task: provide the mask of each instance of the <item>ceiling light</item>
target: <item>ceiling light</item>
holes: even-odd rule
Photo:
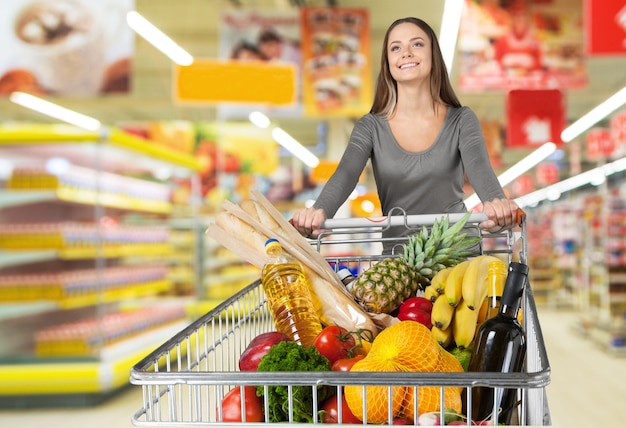
[[[544,200],[556,200],[564,193],[588,184],[597,185],[602,184],[607,177],[618,172],[626,170],[626,156],[617,160],[566,179],[554,184],[535,191],[519,197],[515,199],[516,203],[522,208],[526,206],[533,206]]]
[[[95,119],[73,111],[60,106],[29,94],[21,92],[13,92],[10,96],[11,101],[22,106],[39,112],[90,131],[98,131],[101,127],[101,123]]]
[[[316,156],[303,146],[285,131],[278,127],[277,127],[272,130],[272,136],[276,142],[277,142],[308,166],[312,168],[318,166],[319,160]]]
[[[498,176],[498,180],[501,186],[504,187],[523,174],[534,167],[542,161],[547,158],[556,151],[556,145],[550,141],[541,146]],[[470,210],[475,207],[481,202],[478,196],[474,193],[465,200],[464,202],[468,210]]]
[[[250,122],[257,126],[257,127],[265,129],[269,127],[270,123],[271,123],[269,118],[264,114],[260,112],[256,111],[250,113],[248,117]]]
[[[565,143],[569,142],[603,119],[621,106],[626,102],[626,86],[576,121],[564,130],[561,132],[561,138]]]
[[[182,66],[187,66],[193,64],[193,57],[166,35],[136,11],[129,11],[127,14],[127,23],[132,29],[155,47],[167,56],[174,62]]]
[[[461,17],[464,5],[464,0],[446,0],[444,6],[443,14],[439,38],[439,42],[445,64],[449,73],[451,73],[459,29]]]

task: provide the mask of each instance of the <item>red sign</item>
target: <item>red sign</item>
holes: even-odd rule
[[[626,3],[622,0],[586,0],[585,5],[586,47],[588,55],[622,55],[626,53]]]
[[[559,181],[559,168],[558,163],[550,162],[540,164],[536,167],[536,171],[537,183],[541,186],[545,186],[553,184]]]
[[[610,119],[610,127],[611,137],[615,144],[616,148],[616,152],[622,155],[626,153],[626,110],[617,114]]]
[[[610,130],[602,128],[595,128],[586,133],[586,155],[588,160],[597,160],[603,157],[610,157],[615,149],[615,145],[611,137]]]
[[[534,180],[530,174],[523,174],[516,179],[512,184],[512,191],[515,197],[527,194],[533,191],[535,187]]]
[[[506,146],[511,147],[538,147],[547,142],[552,142],[558,145],[563,143],[560,136],[565,124],[565,107],[562,93],[558,89],[540,90],[520,90],[510,90],[507,99],[507,115]]]

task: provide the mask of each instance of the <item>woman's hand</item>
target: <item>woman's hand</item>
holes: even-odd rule
[[[294,212],[291,222],[298,232],[305,237],[310,238],[317,238],[319,234],[323,231],[320,227],[323,222],[326,218],[326,215],[323,209],[317,209],[310,207]]]
[[[499,199],[497,198],[483,204],[483,213],[487,215],[488,219],[480,224],[481,228],[489,232],[496,233],[509,229],[517,225],[518,210],[519,208],[515,201],[508,199]]]

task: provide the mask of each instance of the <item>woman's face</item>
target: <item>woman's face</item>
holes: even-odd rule
[[[418,79],[429,78],[432,66],[431,42],[427,35],[421,28],[414,24],[410,23],[403,23],[398,25],[390,31],[387,46],[388,64],[391,76],[398,82],[404,82]]]

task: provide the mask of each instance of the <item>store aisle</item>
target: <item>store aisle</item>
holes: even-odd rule
[[[626,358],[610,356],[600,350],[587,340],[574,333],[572,327],[577,319],[576,313],[567,311],[557,311],[546,308],[539,308],[540,319],[552,370],[551,383],[547,388],[549,404],[554,427],[572,428],[598,426],[620,426],[626,418],[626,409],[623,405],[623,400],[626,395]],[[95,407],[72,409],[35,409],[15,411],[0,411],[0,427],[41,428],[123,428],[132,427],[131,416],[138,410],[141,400],[141,391],[139,387],[129,387],[107,402]]]

